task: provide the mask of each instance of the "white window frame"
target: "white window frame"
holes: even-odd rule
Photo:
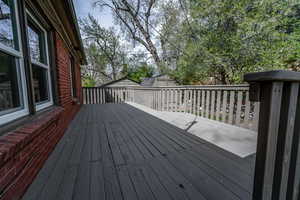
[[[1,51],[11,56],[15,57],[17,66],[19,71],[19,77],[18,78],[20,81],[19,85],[20,99],[22,102],[22,107],[16,111],[13,111],[14,109],[15,108],[7,110],[7,114],[0,115],[0,126],[4,124],[8,123],[18,118],[20,118],[29,114],[28,104],[27,93],[27,86],[24,67],[24,60],[22,50],[22,42],[21,42],[23,38],[21,36],[19,18],[18,7],[17,0],[13,0],[14,7],[14,11],[16,22],[15,20],[16,25],[18,41],[19,50],[17,50],[11,47],[9,47],[1,43],[0,44],[0,51]],[[12,112],[9,111],[11,110]]]
[[[70,73],[70,84],[71,88],[70,86],[71,92],[71,97],[74,98],[74,94],[73,89],[74,85],[73,84],[73,77],[72,66],[73,68],[72,63],[72,57],[70,57],[69,61],[70,59],[70,62],[69,67],[70,65],[69,69]]]
[[[49,55],[48,42],[48,36],[47,32],[33,15],[26,9],[26,13],[30,18],[42,31],[44,35],[45,39],[45,59],[47,60],[45,60],[47,64],[41,63],[40,61],[32,60],[30,56],[30,59],[31,63],[38,66],[46,69],[47,70],[48,82],[48,91],[49,99],[45,101],[37,103],[35,103],[36,112],[37,111],[38,111],[53,105],[52,85],[51,82],[52,84],[50,69]],[[26,30],[27,32],[27,28],[26,26]],[[28,19],[27,20],[28,22]]]
[[[70,67],[69,72],[70,70],[70,80],[71,88],[70,86],[71,92],[71,96],[73,99],[77,98],[77,94],[76,89],[77,91],[76,82],[74,82],[74,80],[76,81],[76,73],[75,69],[76,71],[75,61],[73,56],[70,56],[69,58],[70,62],[69,67],[70,65],[69,69]],[[74,94],[74,88],[75,90],[76,97]],[[73,73],[74,71],[74,75]]]

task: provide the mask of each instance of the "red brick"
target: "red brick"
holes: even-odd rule
[[[0,187],[1,199],[19,199],[21,197],[33,180],[62,136],[71,121],[81,106],[75,103],[71,95],[70,74],[69,67],[70,61],[69,59],[70,55],[65,45],[57,33],[55,39],[57,55],[56,59],[57,73],[57,80],[60,106],[40,116],[33,121],[21,127],[10,133],[5,134],[0,140]],[[80,66],[76,64],[75,74],[78,98],[82,103]]]

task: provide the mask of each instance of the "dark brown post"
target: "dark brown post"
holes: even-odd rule
[[[250,73],[245,75],[245,81],[250,82],[250,101],[258,101],[261,103],[260,108],[256,162],[254,182],[253,199],[258,200],[299,200],[300,164],[300,151],[299,147],[300,123],[300,101],[299,94],[300,73],[289,71],[269,71],[271,72]]]

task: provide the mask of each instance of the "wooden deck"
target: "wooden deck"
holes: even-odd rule
[[[22,200],[72,200],[108,200],[112,199],[117,200],[127,199],[132,200],[140,199],[173,200],[191,200],[234,200],[238,199],[245,200],[251,199],[253,166],[253,157],[242,159],[165,122],[126,104],[105,104],[101,105],[85,105],[73,121],[69,128],[24,196]]]

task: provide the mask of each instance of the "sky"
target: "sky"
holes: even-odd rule
[[[94,0],[73,0],[76,12],[76,13],[78,19],[81,18],[87,17],[89,13],[91,14],[97,19],[101,26],[105,27],[106,28],[113,26],[114,26],[113,17],[109,9],[106,8],[100,11],[99,7],[93,7],[92,3],[96,1]]]
[[[120,30],[118,26],[114,25],[113,15],[112,15],[111,11],[107,8],[100,10],[99,7],[93,7],[93,2],[97,1],[95,0],[73,0],[77,17],[78,19],[82,18],[87,17],[89,13],[96,18],[101,26],[107,28],[114,26],[116,29],[114,30]],[[127,46],[128,53],[137,54],[135,53],[142,52],[146,52],[146,49],[142,46],[140,45],[133,47],[132,44],[125,39],[121,37],[121,41],[124,46]]]

